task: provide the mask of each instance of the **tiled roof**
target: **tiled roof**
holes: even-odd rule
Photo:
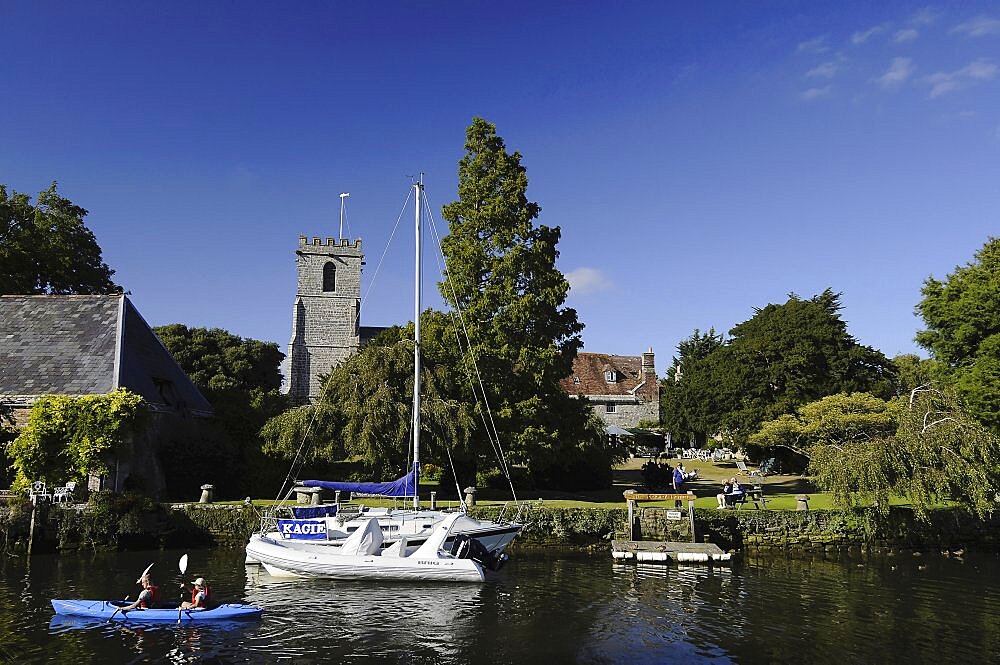
[[[594,353],[578,353],[573,365],[573,374],[560,382],[561,387],[570,395],[596,395],[611,396],[616,395],[631,396],[636,387],[643,383],[642,356],[624,356]],[[606,381],[605,372],[608,368],[615,371],[617,380],[611,384]]]
[[[77,394],[107,393],[115,387],[115,362],[118,320],[122,296],[0,296],[0,395]]]
[[[41,394],[104,394],[120,386],[140,395],[155,406],[202,415],[211,414],[212,407],[191,382],[126,296],[47,295],[43,296],[0,296],[0,396],[8,402],[27,403]]]

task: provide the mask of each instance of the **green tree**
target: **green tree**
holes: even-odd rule
[[[961,409],[955,397],[933,389],[918,389],[907,397],[897,398],[896,405],[889,409],[895,413],[896,425],[894,433],[869,431],[868,435],[854,436],[838,444],[831,443],[816,445],[811,448],[810,470],[820,488],[833,493],[835,501],[843,506],[876,504],[882,512],[887,512],[891,496],[906,497],[918,515],[926,516],[932,506],[944,500],[957,501],[983,517],[998,509],[997,490],[1000,485],[1000,439]],[[880,414],[872,412],[871,416],[881,418]]]
[[[722,410],[719,399],[725,395],[716,382],[718,378],[709,366],[708,361],[712,354],[724,345],[723,337],[712,329],[703,334],[697,328],[692,335],[678,344],[677,353],[661,384],[660,399],[660,418],[665,427],[681,442],[694,441],[700,446],[706,442],[707,437],[720,431]]]
[[[25,488],[31,481],[40,480],[51,484],[83,479],[88,473],[106,473],[109,469],[109,456],[129,454],[135,436],[143,429],[148,412],[148,406],[142,398],[124,389],[119,389],[107,394],[75,397],[64,395],[44,395],[33,404],[24,427],[6,447],[15,472],[14,487]]]
[[[897,396],[909,395],[912,390],[919,387],[927,387],[931,385],[937,380],[939,363],[930,359],[923,359],[915,354],[901,354],[892,359],[897,378],[896,391]]]
[[[1000,432],[1000,238],[990,238],[968,265],[958,266],[943,282],[929,276],[921,291],[923,297],[916,309],[928,328],[917,333],[916,341],[930,352],[939,363],[944,380],[955,390],[971,414],[996,432]]]
[[[263,454],[260,431],[265,422],[289,407],[288,397],[279,393],[281,378],[279,367],[284,356],[275,343],[243,338],[221,329],[189,328],[182,324],[170,324],[153,329],[178,363],[213,406],[216,418],[224,433],[220,438],[193,448],[190,442],[179,441],[162,455],[170,494],[177,496],[190,496],[200,481],[190,475],[193,464],[233,469],[214,482],[221,497],[277,492],[284,474],[273,458]]]
[[[568,469],[583,459],[608,469],[599,482],[610,481],[610,460],[602,458],[602,437],[595,435],[586,403],[569,398],[559,386],[559,381],[571,373],[573,360],[582,343],[580,335],[583,328],[575,310],[564,305],[570,285],[556,266],[561,229],[535,223],[541,208],[527,198],[528,179],[519,152],[509,152],[494,125],[477,116],[466,131],[465,154],[459,162],[458,200],[444,206],[443,217],[448,221],[450,233],[442,242],[448,278],[439,285],[444,300],[463,315],[461,324],[468,337],[501,443],[519,460],[527,463],[538,481],[558,482],[582,471]],[[489,449],[487,425],[473,432],[474,446],[477,450]],[[489,422],[480,410],[476,422]]]
[[[309,435],[307,455],[314,460],[352,459],[362,464],[366,478],[387,480],[405,473],[412,462],[413,329],[411,325],[387,329],[368,345],[336,366],[323,380],[324,386],[320,400],[316,404],[295,409],[267,423],[263,431],[267,449],[293,459],[308,430]],[[449,452],[467,459],[473,423],[472,395],[459,363],[448,349],[455,344],[441,344],[452,332],[448,314],[427,310],[421,316],[422,340],[421,409],[421,461],[446,466]]]
[[[881,352],[858,343],[847,331],[846,323],[840,318],[840,295],[827,288],[823,293],[806,300],[792,294],[784,305],[770,304],[756,312],[752,318],[735,326],[730,332],[731,340],[716,356],[712,367],[730,403],[738,405],[724,415],[722,422],[727,429],[749,435],[763,422],[794,411],[798,407],[826,396],[839,393],[868,392],[881,397],[890,397],[895,382],[894,367]]]
[[[815,454],[817,447],[829,446],[839,449],[856,444],[866,444],[875,439],[888,437],[895,433],[897,422],[895,403],[886,401],[867,393],[838,393],[802,406],[793,414],[783,414],[779,418],[763,423],[758,431],[749,438],[750,443],[765,447],[784,447],[811,458]]]
[[[39,194],[34,205],[28,195],[14,192],[8,196],[6,185],[0,185],[0,294],[101,294],[120,293],[122,289],[112,281],[113,270],[104,263],[101,250],[93,234],[83,222],[87,211],[59,195],[55,183]]]

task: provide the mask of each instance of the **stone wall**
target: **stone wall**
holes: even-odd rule
[[[835,556],[912,550],[947,551],[965,547],[996,548],[1000,543],[1000,517],[982,520],[960,509],[934,510],[927,521],[918,520],[909,509],[894,509],[885,517],[872,510],[790,512],[782,511],[721,511],[696,509],[696,541],[710,541],[727,550],[741,550],[751,553],[786,555]],[[88,504],[47,506],[39,511],[34,552],[81,549],[131,549],[204,546],[243,547],[260,522],[259,508],[241,505],[207,504],[158,504],[142,497],[101,494]],[[612,539],[628,539],[626,508],[552,508],[536,503],[523,516],[528,523],[511,548],[567,547],[607,553]],[[691,542],[686,511],[680,521],[667,519],[665,508],[647,507],[639,510],[640,539]],[[31,506],[22,502],[10,507],[0,504],[0,550],[25,550]],[[478,506],[469,511],[473,516],[495,518],[503,508],[496,506]]]
[[[659,402],[642,402],[638,401],[628,402],[615,402],[615,412],[607,413],[605,404],[610,400],[599,402],[597,397],[593,397],[592,405],[593,411],[608,425],[613,425],[624,428],[637,427],[641,420],[659,421]]]

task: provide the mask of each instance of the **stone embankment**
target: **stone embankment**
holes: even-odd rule
[[[918,520],[910,510],[894,509],[885,517],[872,510],[788,512],[774,511],[721,511],[697,509],[695,513],[695,539],[700,542],[712,542],[727,550],[796,555],[846,555],[905,550],[946,550],[967,547],[995,547],[1000,541],[1000,519],[984,520],[958,509],[933,511],[927,521]],[[260,524],[259,508],[248,505],[212,504],[160,504],[144,498],[100,494],[84,504],[39,507],[35,516],[33,552],[87,549],[142,549],[208,547],[242,547]],[[552,508],[536,503],[527,513],[528,523],[512,549],[554,547],[608,552],[611,539],[628,538],[625,508]],[[643,507],[637,511],[638,531],[644,540],[692,541],[688,519],[679,520],[665,508]],[[28,504],[0,506],[0,550],[24,551],[27,547],[32,507]],[[496,517],[500,508],[480,505],[472,510],[473,516]]]

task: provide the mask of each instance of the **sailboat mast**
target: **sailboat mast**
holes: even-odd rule
[[[418,484],[419,476],[420,428],[420,401],[421,345],[420,324],[421,302],[421,216],[423,185],[422,178],[414,185],[415,191],[415,284],[414,335],[414,373],[413,396],[412,428],[413,436],[413,467],[415,471],[414,480],[414,494],[413,505],[414,509],[419,509],[419,489]]]

